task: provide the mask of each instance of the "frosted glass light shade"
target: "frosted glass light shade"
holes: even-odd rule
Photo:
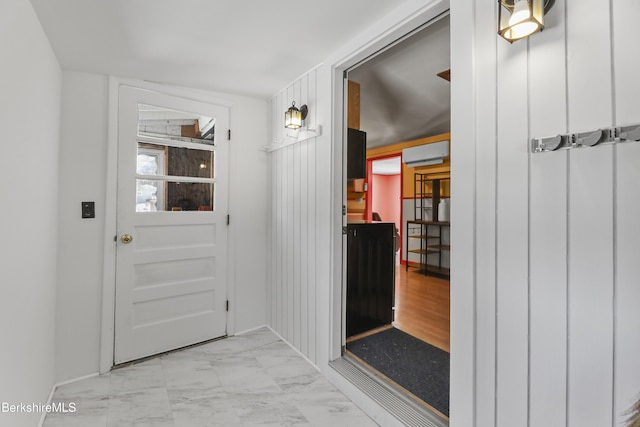
[[[498,34],[511,43],[526,37],[544,28],[544,12],[545,0],[498,0],[499,14],[498,27]]]
[[[303,120],[306,118],[307,112],[308,110],[306,105],[304,105],[299,109],[295,106],[295,102],[293,102],[291,107],[285,112],[285,128],[292,129],[299,129],[302,125]]]

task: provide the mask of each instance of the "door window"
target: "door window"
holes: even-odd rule
[[[216,156],[215,133],[215,118],[143,104],[138,104],[138,141],[136,179],[136,212],[183,211],[215,211]]]

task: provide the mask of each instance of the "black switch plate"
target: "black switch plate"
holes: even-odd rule
[[[95,218],[95,202],[91,201],[92,202],[82,202],[82,218]]]

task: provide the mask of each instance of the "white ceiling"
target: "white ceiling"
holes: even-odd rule
[[[298,77],[317,65],[342,46],[399,5],[400,1],[378,0],[297,0],[30,0],[60,62],[64,69],[99,73],[268,99]],[[450,84],[435,74],[450,68],[449,43],[449,20],[446,16],[349,72],[349,78],[361,83],[361,129],[367,132],[367,148],[382,146],[450,131]]]
[[[190,87],[254,96],[266,99],[321,62],[345,43],[399,5],[398,1],[380,0],[322,0],[318,1],[264,0],[30,0],[60,62],[63,69],[101,73]]]

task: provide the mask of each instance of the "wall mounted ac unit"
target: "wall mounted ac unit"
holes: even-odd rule
[[[430,143],[405,149],[402,150],[402,161],[410,167],[414,167],[431,165],[443,163],[445,158],[449,155],[449,142],[447,140],[439,142]]]

